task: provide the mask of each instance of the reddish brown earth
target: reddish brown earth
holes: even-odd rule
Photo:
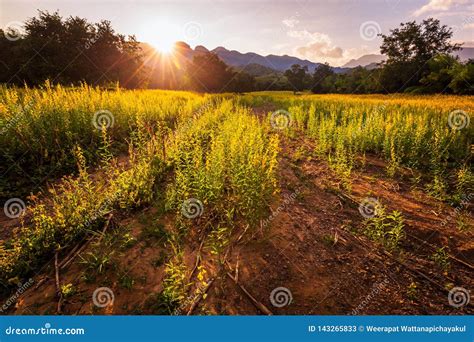
[[[235,249],[233,255],[240,255],[240,280],[251,293],[277,314],[349,314],[369,296],[371,301],[358,312],[364,314],[456,314],[473,312],[472,306],[456,309],[448,305],[446,288],[452,284],[469,289],[473,284],[473,270],[453,261],[447,275],[429,259],[433,251],[412,238],[407,237],[399,254],[392,257],[384,253],[384,248],[359,235],[352,234],[347,227],[359,227],[363,220],[356,207],[337,195],[337,180],[331,174],[324,162],[310,157],[296,162],[290,157],[297,146],[312,147],[305,141],[292,141],[285,146],[281,168],[283,197],[297,190],[301,194],[272,221],[268,234]],[[355,175],[352,182],[352,198],[362,199],[370,195],[378,198],[387,208],[400,210],[406,218],[405,230],[410,234],[420,237],[438,247],[449,245],[451,253],[468,263],[472,258],[472,230],[462,233],[452,224],[447,224],[443,230],[439,229],[442,219],[451,209],[430,198],[419,191],[399,186],[392,180],[375,178],[382,170],[369,170]],[[237,291],[234,296],[230,296],[232,284],[226,282],[225,300],[216,303],[223,305],[225,313],[254,314],[259,312],[245,304],[249,301]],[[288,288],[292,293],[293,301],[290,305],[280,308],[273,308],[269,298],[272,289],[280,286]],[[407,291],[410,283],[415,283],[417,289],[414,298],[408,296]],[[438,283],[437,287],[418,274],[417,270]],[[370,159],[367,164],[376,165],[376,160]],[[408,265],[413,271],[396,261]],[[433,215],[432,211],[438,211],[438,216]],[[382,284],[382,291],[375,291]]]
[[[265,308],[275,314],[350,314],[358,308],[357,314],[474,314],[472,303],[457,309],[448,304],[448,291],[452,286],[474,289],[474,262],[473,218],[468,216],[468,228],[460,231],[453,218],[443,227],[441,223],[452,213],[453,208],[428,196],[422,189],[413,185],[403,175],[395,180],[385,176],[384,163],[375,157],[367,156],[365,167],[355,170],[352,175],[352,191],[347,193],[325,161],[313,155],[314,148],[308,140],[282,137],[282,149],[279,173],[281,190],[271,205],[274,217],[266,227],[245,230],[243,225],[234,232],[229,248],[219,259],[212,255],[204,242],[202,250],[198,238],[206,235],[198,220],[193,235],[187,238],[184,250],[185,262],[192,282],[196,281],[196,273],[191,274],[199,250],[202,254],[202,263],[207,270],[207,280],[214,279],[205,296],[191,313],[198,314],[250,315],[265,313]],[[162,288],[164,270],[163,257],[172,252],[165,239],[143,235],[150,225],[162,225],[165,230],[175,230],[172,214],[163,215],[160,204],[132,214],[125,217],[114,217],[114,222],[103,237],[90,244],[82,253],[113,249],[116,266],[93,279],[84,280],[85,269],[79,255],[70,266],[60,272],[60,284],[72,284],[76,292],[64,300],[61,312],[65,314],[157,314],[156,299]],[[376,197],[387,209],[400,211],[404,215],[406,236],[402,241],[399,249],[390,253],[381,245],[370,240],[361,233],[364,219],[358,211],[358,202],[367,197]],[[53,263],[51,262],[34,278],[36,282],[45,281],[25,292],[11,314],[57,314],[57,300]],[[94,306],[91,299],[93,291],[100,286],[107,286],[114,291],[114,303],[104,308]],[[291,292],[292,300],[287,306],[275,307],[270,300],[272,290],[282,286]],[[436,249],[447,245],[451,257],[447,273],[430,258]],[[125,228],[138,240],[132,247],[120,247],[116,236],[122,236]],[[226,273],[236,277],[240,288]]]

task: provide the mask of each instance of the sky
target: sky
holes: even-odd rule
[[[193,46],[202,45],[210,49],[220,46],[242,52],[255,52],[261,54],[291,55],[317,62],[327,62],[334,66],[340,66],[352,59],[371,53],[378,53],[381,40],[377,33],[386,34],[401,23],[415,20],[419,22],[429,17],[438,18],[442,23],[452,27],[454,32],[453,41],[462,42],[467,46],[474,46],[474,0],[291,0],[244,0],[236,1],[214,0],[177,0],[171,1],[153,0],[48,0],[0,0],[0,28],[16,25],[37,14],[38,9],[52,11],[58,10],[62,16],[80,16],[94,22],[104,19],[110,20],[118,33],[133,34],[139,39],[165,51],[174,41],[184,41]]]

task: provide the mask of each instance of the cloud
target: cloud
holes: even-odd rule
[[[308,45],[297,48],[297,52],[304,56],[311,56],[327,58],[343,58],[343,52],[342,48],[336,46],[336,47],[329,48],[322,43],[313,43]]]
[[[344,58],[349,60],[351,59],[355,59],[359,58],[364,55],[369,54],[378,54],[381,52],[380,51],[376,49],[376,50],[365,45],[363,45],[359,47],[346,49],[344,52]]]
[[[299,21],[296,17],[292,16],[292,17],[282,20],[283,25],[287,26],[285,27],[294,28],[299,22]]]
[[[287,32],[287,35],[293,38],[304,39],[311,39],[313,34],[306,30],[292,30]]]
[[[294,48],[294,53],[299,57],[308,59],[315,62],[327,62],[333,66],[339,66],[344,64],[351,59],[358,58],[362,55],[370,53],[378,53],[364,45],[357,48],[344,49],[333,42],[329,35],[319,32],[312,32],[305,29],[299,30],[295,28],[299,22],[293,17],[287,20],[294,19],[297,21],[289,21],[285,23],[287,19],[283,20],[284,25],[288,27],[287,35],[297,41],[293,44],[291,44]]]
[[[329,36],[319,32],[311,32],[307,30],[297,30],[296,27],[299,23],[299,20],[294,16],[282,20],[282,23],[288,28],[287,35],[302,42],[297,44],[294,50],[296,53],[302,57],[309,58],[315,60],[336,60],[342,58],[344,53],[343,49],[333,44]]]
[[[327,34],[316,32],[312,33],[306,30],[293,30],[288,32],[288,35],[293,38],[296,38],[301,40],[305,40],[307,42],[302,46],[300,46],[295,49],[298,54],[307,58],[317,58],[315,59],[326,58],[337,59],[343,57],[343,49],[333,44],[330,38]]]
[[[312,38],[310,42],[303,46],[298,47],[296,50],[300,55],[307,57],[311,57],[320,58],[320,57],[327,58],[339,58],[343,57],[343,49],[337,46],[333,45],[331,40],[328,35],[316,32],[317,33],[310,34]]]
[[[446,11],[450,9],[453,5],[464,4],[469,0],[429,0],[429,2],[425,5],[413,12],[413,15],[418,17],[419,16],[428,12],[439,11]]]

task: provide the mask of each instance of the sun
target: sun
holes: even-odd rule
[[[173,52],[176,42],[182,40],[182,28],[177,21],[170,17],[168,18],[157,18],[152,22],[144,21],[137,35],[140,40],[148,43],[154,47],[159,52],[163,54],[170,54]]]
[[[176,41],[169,39],[165,39],[161,38],[156,40],[151,43],[156,50],[164,54],[169,54],[173,52],[176,42]]]

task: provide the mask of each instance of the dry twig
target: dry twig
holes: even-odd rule
[[[62,305],[63,297],[60,284],[59,272],[58,259],[58,251],[56,251],[54,260],[55,268],[55,275],[56,291],[57,297],[58,295],[57,313],[60,314],[62,313]]]
[[[237,285],[252,302],[256,308],[260,310],[263,314],[268,315],[273,315],[273,313],[263,304],[254,298],[244,286],[239,282],[228,272],[226,272],[227,276]]]
[[[189,309],[187,313],[188,316],[192,314],[192,313],[199,303],[204,296],[208,291],[213,283],[215,279],[216,278],[212,278],[207,284],[206,286],[195,299]]]

